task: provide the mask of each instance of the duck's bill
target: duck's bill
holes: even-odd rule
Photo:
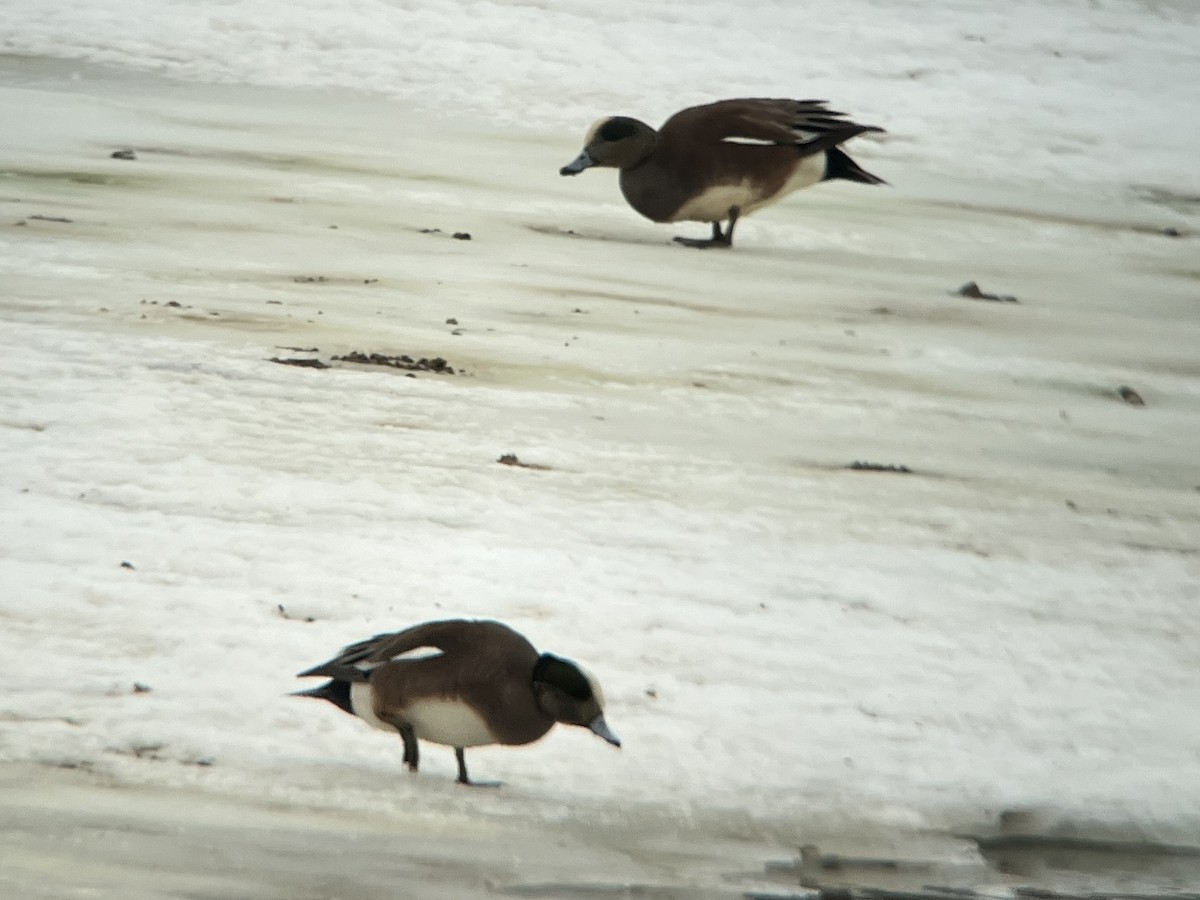
[[[577,174],[585,169],[593,166],[596,164],[585,149],[573,162],[560,169],[560,175],[565,176]]]
[[[603,715],[599,715],[589,723],[587,727],[594,733],[616,747],[621,747],[621,742],[619,738],[609,727],[604,719]]]

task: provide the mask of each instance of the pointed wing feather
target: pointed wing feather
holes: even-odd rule
[[[693,134],[701,134],[714,141],[745,141],[797,146],[814,152],[831,147],[863,132],[882,132],[882,128],[859,124],[845,118],[845,113],[827,108],[827,101],[756,98],[745,98],[717,102],[684,110],[669,119],[660,130],[663,138],[668,139],[672,130],[686,128]]]
[[[398,632],[382,633],[370,638],[347,646],[333,659],[300,673],[297,677],[324,676],[353,681],[365,680],[365,670],[357,668],[361,665],[368,670],[378,663],[385,662],[410,651],[427,647],[437,649],[444,653],[453,651],[462,645],[462,626],[469,624],[468,620],[449,620],[420,624]]]

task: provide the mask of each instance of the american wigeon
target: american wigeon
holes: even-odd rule
[[[463,748],[493,744],[524,745],[540,739],[556,722],[584,726],[618,748],[621,740],[610,730],[603,716],[603,695],[597,682],[576,663],[545,653],[540,655],[525,637],[498,621],[447,620],[423,623],[398,632],[381,634],[346,647],[335,658],[300,673],[298,677],[323,676],[332,679],[323,686],[295,694],[323,699],[379,729],[398,732],[404,744],[403,760],[412,772],[418,769],[418,739],[454,747],[458,764],[457,782],[470,785]]]
[[[731,246],[733,230],[739,217],[775,202],[790,193],[825,180],[842,179],[875,185],[886,182],[860,168],[838,145],[863,132],[883,132],[881,128],[845,120],[844,113],[828,109],[825,101],[780,99],[731,99],[685,109],[671,116],[658,131],[636,119],[617,115],[597,122],[586,136],[583,152],[559,173],[572,176],[592,166],[618,167],[621,192],[636,211],[655,222],[698,221],[712,223],[712,238],[705,240],[676,237],[676,242],[698,248]],[[720,222],[730,221],[724,232]]]

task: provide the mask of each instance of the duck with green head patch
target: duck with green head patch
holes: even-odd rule
[[[526,637],[497,621],[449,620],[424,623],[398,632],[381,634],[346,647],[334,658],[300,673],[298,677],[324,676],[330,679],[325,685],[295,694],[323,699],[376,728],[399,733],[404,745],[403,763],[416,772],[419,761],[418,739],[454,747],[458,766],[458,783],[471,785],[465,762],[465,748],[492,744],[523,745],[540,739],[558,722],[585,727],[618,748],[621,742],[608,726],[603,715],[604,696],[596,680],[576,663],[547,653],[539,654]]]

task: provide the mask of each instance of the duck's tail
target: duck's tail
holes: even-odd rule
[[[326,700],[349,714],[355,715],[351,701],[350,684],[345,681],[332,680],[319,687],[295,692],[289,695]]]
[[[842,179],[871,185],[888,184],[885,180],[864,170],[843,151],[836,147],[826,150],[826,172],[823,180]]]

